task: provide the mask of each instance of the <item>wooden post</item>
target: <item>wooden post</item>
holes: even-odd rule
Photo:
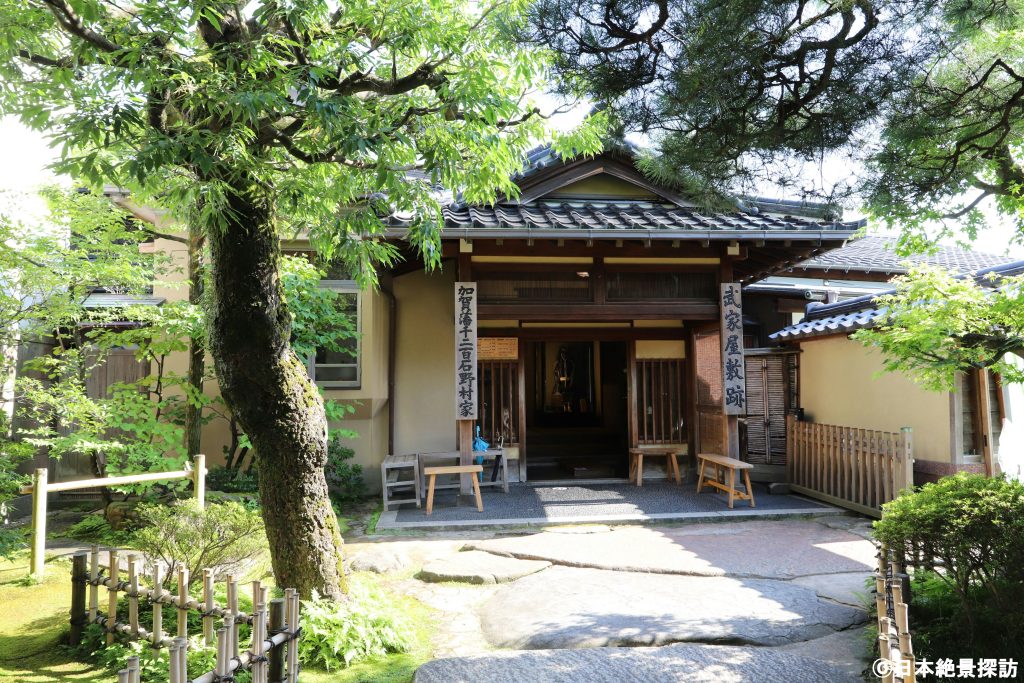
[[[162,594],[161,572],[159,563],[155,562],[153,568],[153,587],[151,596],[153,603],[151,644],[154,649],[159,649],[162,642],[162,605],[159,601]]]
[[[984,369],[974,371],[977,378],[976,382],[978,395],[977,410],[982,433],[981,440],[985,474],[990,477],[994,476],[993,435],[994,437],[990,408],[990,384],[988,371]]]
[[[32,487],[32,525],[30,573],[37,580],[43,580],[45,569],[44,563],[45,557],[47,503],[47,494],[48,470],[44,468],[34,469]]]
[[[187,662],[188,642],[187,638],[178,637],[175,641],[177,645],[177,653],[179,677],[180,683],[187,683],[188,677]]]
[[[268,683],[284,683],[284,672],[285,662],[283,645],[270,649],[268,668]],[[285,604],[283,599],[278,598],[270,601],[270,623],[269,627],[271,635],[285,631]]]
[[[205,454],[196,454],[193,458],[193,470],[192,474],[193,482],[193,494],[200,507],[203,507],[205,503],[205,479],[206,473],[205,458]]]
[[[285,592],[285,604],[287,628],[291,638],[287,644],[286,683],[298,683],[298,644],[296,639],[298,628],[299,597],[295,589],[288,588]]]
[[[108,593],[108,602],[106,632],[106,643],[108,646],[113,644],[116,629],[118,594],[119,564],[118,551],[115,549],[111,549],[108,554],[108,574],[109,578]]]
[[[233,575],[228,575],[226,582],[226,599],[229,616],[225,617],[225,626],[228,631],[228,657],[233,658],[238,656],[238,629],[237,620],[239,612],[238,607],[238,602],[237,583]]]
[[[189,575],[188,570],[183,564],[179,564],[177,577],[178,589],[177,630],[177,637],[187,639],[188,635],[187,630],[188,606],[188,581]]]
[[[204,643],[208,646],[213,645],[215,636],[214,623],[214,618],[211,613],[215,605],[214,596],[213,576],[211,569],[203,569],[203,596],[205,612],[202,619]]]
[[[141,669],[140,658],[137,656],[129,657],[126,663],[126,667],[130,673],[129,683],[140,683],[141,675]]]
[[[88,579],[87,556],[86,552],[76,552],[72,560],[72,593],[70,615],[70,626],[69,643],[72,647],[76,647],[80,644],[85,625],[87,621],[86,606],[86,588]]]
[[[98,615],[98,586],[96,582],[99,576],[98,557],[99,559],[99,550],[97,546],[91,546],[89,554],[89,577],[90,581],[89,590],[89,622],[94,623]]]
[[[900,431],[900,439],[897,456],[897,467],[899,471],[896,493],[900,492],[906,488],[913,488],[914,484],[913,471],[914,458],[913,457],[913,437],[912,428],[908,427],[902,427]]]
[[[458,438],[460,457],[460,465],[472,465],[472,458],[473,428],[474,420],[458,420]],[[468,496],[473,494],[471,478],[474,475],[466,474],[460,474],[460,495]]]
[[[134,553],[128,556],[127,565],[129,588],[129,625],[132,636],[138,636],[139,630],[139,579],[136,565],[137,557]]]
[[[176,639],[170,645],[168,649],[169,653],[169,670],[168,674],[169,678],[169,683],[180,683],[182,679],[179,668],[179,662],[178,651],[180,644]]]

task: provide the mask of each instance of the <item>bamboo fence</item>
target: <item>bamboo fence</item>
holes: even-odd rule
[[[155,651],[166,647],[169,652],[169,683],[214,683],[233,681],[237,671],[251,671],[253,683],[297,683],[299,674],[298,641],[301,631],[299,624],[299,597],[295,589],[286,589],[284,598],[268,600],[268,590],[258,580],[251,583],[253,609],[251,615],[239,610],[239,585],[232,575],[226,577],[226,600],[223,606],[215,602],[213,571],[203,569],[201,596],[190,596],[188,570],[179,563],[176,578],[177,594],[164,589],[160,564],[155,564],[143,578],[144,568],[137,555],[126,556],[126,576],[122,577],[120,564],[121,554],[117,549],[108,550],[106,567],[100,566],[100,550],[94,546],[90,551],[74,554],[72,567],[71,646],[80,644],[86,624],[97,624],[105,628],[107,645],[113,644],[117,635],[132,641],[147,641]],[[208,646],[216,645],[216,663],[214,669],[189,680],[186,665],[188,646],[188,615],[196,612],[202,616],[202,642]],[[134,656],[118,674],[118,683],[140,683],[140,660]],[[148,631],[139,625],[140,600],[152,605],[152,630]],[[163,611],[165,607],[176,611],[176,634],[163,633]],[[128,621],[117,620],[117,606],[120,592],[128,595]],[[251,638],[247,649],[242,650],[239,640],[239,627],[244,624],[251,626]],[[100,612],[100,587],[106,588],[106,611]],[[143,585],[144,578],[148,579],[149,586]]]
[[[877,518],[881,516],[881,506],[892,500],[904,489],[913,486],[913,454],[912,429],[904,428],[897,433],[802,421],[787,415],[787,480],[794,491]]]
[[[878,623],[878,637],[880,658],[889,662],[882,672],[881,683],[916,683],[916,666],[909,629],[908,603],[910,598],[909,591],[909,578],[902,563],[891,560],[886,549],[883,545],[879,550],[875,594]]]
[[[201,507],[205,503],[205,454],[195,454],[192,466],[186,465],[184,469],[175,471],[159,472],[52,483],[48,483],[48,470],[44,468],[36,469],[33,474],[33,483],[21,489],[21,494],[32,494],[32,524],[30,574],[41,580],[44,573],[47,507],[48,494],[56,492],[127,485],[155,481],[190,479],[193,484],[193,495]]]

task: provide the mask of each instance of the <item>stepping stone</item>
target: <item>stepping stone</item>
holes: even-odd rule
[[[467,551],[453,554],[447,557],[434,560],[424,566],[418,577],[426,582],[461,582],[475,584],[494,584],[511,582],[542,570],[550,566],[548,561],[523,560],[500,556],[478,551]]]
[[[868,620],[864,611],[818,599],[813,589],[781,581],[724,577],[699,577],[569,568],[556,566],[502,588],[480,607],[482,632],[493,647],[513,649],[543,649],[659,645],[681,642],[778,645],[817,638]]]
[[[373,549],[358,554],[350,561],[350,568],[355,571],[364,571],[382,574],[401,572],[411,564],[406,554],[387,549]]]
[[[433,660],[422,665],[415,674],[414,683],[510,683],[524,681],[535,683],[723,683],[862,683],[860,679],[821,661],[765,648],[737,647],[687,644],[662,647],[564,649],[540,651],[497,651],[479,655]]]
[[[866,586],[866,579],[873,578],[874,574],[867,572],[828,574],[800,577],[793,579],[791,583],[807,587],[815,591],[819,597],[860,608],[869,600],[874,601],[869,595],[874,586],[873,581],[870,588]]]
[[[525,559],[541,559],[560,565],[624,571],[667,573],[700,576],[741,576],[755,578],[788,579],[806,575],[873,571],[877,551],[872,543],[844,529],[832,529],[813,521],[803,520],[771,521],[759,520],[755,522],[730,522],[657,528],[628,526],[589,534],[540,533],[472,542],[463,547]]]

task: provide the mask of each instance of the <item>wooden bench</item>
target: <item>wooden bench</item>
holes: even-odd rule
[[[385,511],[388,511],[391,505],[416,502],[417,509],[421,507],[419,462],[415,453],[406,455],[387,455],[381,465],[383,505]],[[413,498],[398,498],[392,497],[397,491],[404,489],[411,489]],[[402,478],[402,470],[410,470],[411,478]]]
[[[699,472],[697,488],[699,494],[704,484],[720,490],[728,494],[728,506],[731,510],[734,505],[734,499],[748,500],[751,508],[755,507],[755,502],[748,471],[754,466],[737,459],[715,454],[698,454]],[[735,479],[737,470],[741,471],[745,488],[745,492],[737,490]],[[709,464],[715,468],[715,479],[705,479],[705,467]],[[725,483],[725,473],[727,469],[729,473],[728,484]]]
[[[453,465],[445,466],[424,467],[423,472],[427,478],[428,484],[426,515],[432,514],[433,500],[437,474],[470,474],[478,511],[483,513],[483,506],[479,483],[477,475],[481,473],[483,469],[481,465]]]
[[[629,449],[629,481],[634,481],[639,488],[643,486],[643,457],[648,456],[665,457],[667,475],[675,478],[677,485],[680,485],[682,481],[677,459],[678,455],[683,454],[682,448],[674,447],[643,446]]]

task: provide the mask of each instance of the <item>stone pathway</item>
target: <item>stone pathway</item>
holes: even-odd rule
[[[566,683],[613,681],[853,681],[865,667],[866,580],[875,561],[869,521],[852,517],[709,523],[662,527],[602,526],[559,527],[520,536],[470,533],[356,545],[352,567],[394,563],[411,567],[391,585],[439,610],[434,660],[419,669],[417,683],[520,680]],[[362,552],[371,553],[366,562],[358,561]]]

